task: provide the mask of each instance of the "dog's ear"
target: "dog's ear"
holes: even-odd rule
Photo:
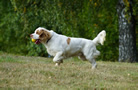
[[[44,33],[46,38],[49,39],[51,38],[51,36],[49,32],[46,31],[42,32]]]
[[[49,32],[44,30],[41,30],[41,34],[40,34],[39,38],[42,42],[45,41],[46,41],[51,38],[51,36]]]
[[[42,32],[39,37],[41,38],[45,38],[46,36],[47,35],[43,32]]]

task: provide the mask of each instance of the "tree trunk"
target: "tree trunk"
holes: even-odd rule
[[[136,39],[135,24],[135,20],[133,15],[131,14],[133,14],[132,7],[132,0],[120,0],[118,1],[117,10],[119,21],[119,61],[122,62],[135,62],[137,61],[136,54]]]

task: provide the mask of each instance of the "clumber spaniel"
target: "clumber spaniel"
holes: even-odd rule
[[[90,40],[82,38],[66,37],[68,36],[58,34],[55,32],[54,31],[45,29],[45,28],[40,27],[36,29],[34,33],[30,35],[31,38],[36,40],[35,43],[37,44],[41,43],[47,48],[47,52],[51,55],[54,56],[53,60],[56,64],[56,66],[61,65],[59,64],[63,62],[63,59],[74,56],[78,56],[78,57],[83,60],[87,60],[92,64],[92,68],[93,70],[96,66],[96,62],[95,60],[98,55],[100,55],[100,53],[96,48],[96,46],[100,43],[102,46],[105,40],[106,32],[104,30],[99,33],[93,40]]]

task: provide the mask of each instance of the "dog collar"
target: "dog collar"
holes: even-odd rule
[[[46,44],[50,41],[53,36],[53,34],[54,34],[52,30],[50,31],[51,33],[51,38],[49,38],[46,42]]]
[[[49,39],[48,39],[46,43],[48,43],[51,38]]]

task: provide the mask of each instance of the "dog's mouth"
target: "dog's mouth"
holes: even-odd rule
[[[38,38],[35,42],[35,44],[40,44],[41,43],[39,39]]]

